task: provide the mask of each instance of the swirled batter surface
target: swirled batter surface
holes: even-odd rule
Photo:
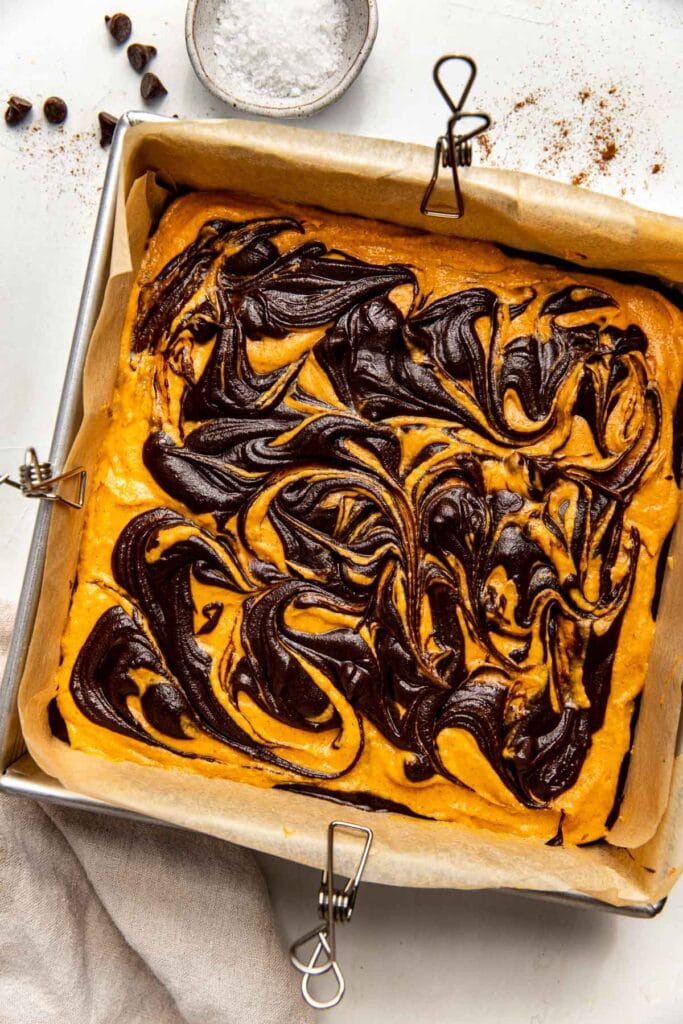
[[[419,234],[370,221],[198,192],[175,201],[151,240],[131,299],[111,420],[96,470],[56,690],[47,710],[54,735],[91,753],[269,786],[285,786],[358,804],[569,842],[591,841],[605,834],[653,636],[658,562],[679,507],[674,417],[681,381],[681,314],[655,291],[506,256],[493,245]]]

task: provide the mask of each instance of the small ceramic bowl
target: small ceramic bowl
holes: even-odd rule
[[[336,101],[357,77],[368,57],[375,40],[378,24],[376,0],[345,0],[349,8],[348,33],[343,43],[343,59],[333,74],[313,90],[294,97],[270,96],[263,92],[240,95],[220,65],[215,49],[214,38],[221,0],[189,0],[186,17],[186,43],[190,59],[196,74],[204,86],[235,109],[272,117],[299,117],[308,116]]]

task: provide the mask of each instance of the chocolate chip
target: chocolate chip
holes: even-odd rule
[[[127,51],[128,60],[134,70],[141,72],[152,58],[158,53],[154,46],[135,43],[128,46]]]
[[[118,44],[126,42],[130,36],[132,31],[132,24],[130,19],[126,14],[118,12],[111,16],[105,16],[105,22],[111,35]]]
[[[147,101],[154,100],[167,94],[167,90],[159,79],[154,73],[146,72],[143,76],[141,82],[141,94],[143,99]]]
[[[100,146],[105,147],[111,144],[115,128],[118,122],[117,118],[106,112],[99,112],[98,117],[100,128]]]
[[[5,112],[5,120],[8,125],[13,126],[17,125],[23,122],[32,108],[32,102],[14,95],[9,98],[7,108]]]
[[[66,119],[68,111],[65,101],[59,97],[51,96],[45,100],[43,107],[43,111],[46,118],[51,124],[58,125],[62,124]]]

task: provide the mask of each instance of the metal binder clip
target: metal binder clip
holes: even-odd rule
[[[59,502],[70,507],[80,509],[83,505],[85,493],[86,471],[79,467],[54,476],[51,463],[39,461],[36,451],[33,447],[29,447],[25,454],[25,462],[19,468],[19,481],[14,481],[9,474],[0,475],[0,485],[5,484],[21,491],[24,496],[31,498],[41,498],[46,500]],[[62,482],[79,477],[78,490],[78,496],[74,498],[69,498],[59,493],[54,489]]]
[[[373,837],[372,829],[366,827],[342,821],[332,821],[328,828],[327,855],[327,867],[322,873],[318,899],[318,913],[323,922],[295,942],[290,949],[290,957],[293,964],[303,975],[301,986],[304,999],[313,1009],[326,1009],[336,1006],[342,999],[345,989],[345,982],[336,957],[335,923],[347,923],[352,916],[362,875],[365,867]],[[334,889],[334,834],[336,829],[350,830],[365,836],[364,846],[355,872],[342,889]],[[334,973],[338,989],[331,998],[325,1001],[317,1000],[309,990],[310,978],[320,976],[330,971]],[[296,955],[309,941],[317,940],[312,954],[306,963]]]
[[[448,105],[451,112],[447,125],[446,134],[439,137],[436,143],[433,174],[424,194],[419,210],[425,216],[438,216],[457,219],[463,215],[464,204],[459,182],[457,168],[472,165],[472,139],[490,127],[491,121],[489,115],[481,112],[468,112],[463,110],[477,71],[475,62],[469,56],[452,54],[443,56],[436,62],[433,71],[434,82]],[[446,62],[455,60],[465,62],[471,70],[457,105],[453,100],[440,77],[441,68]],[[455,197],[455,207],[430,207],[429,202],[437,182],[441,166],[451,168],[452,180]],[[482,122],[461,136],[455,133],[456,123],[465,118],[478,118]]]

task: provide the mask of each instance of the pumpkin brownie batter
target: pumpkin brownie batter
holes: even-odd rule
[[[505,255],[491,244],[426,235],[371,221],[219,194],[195,193],[174,201],[151,239],[129,305],[110,427],[95,472],[55,696],[46,708],[53,733],[74,748],[106,757],[307,792],[358,805],[465,823],[549,841],[587,842],[606,834],[653,637],[659,567],[679,506],[675,415],[682,376],[682,315],[656,291]]]

